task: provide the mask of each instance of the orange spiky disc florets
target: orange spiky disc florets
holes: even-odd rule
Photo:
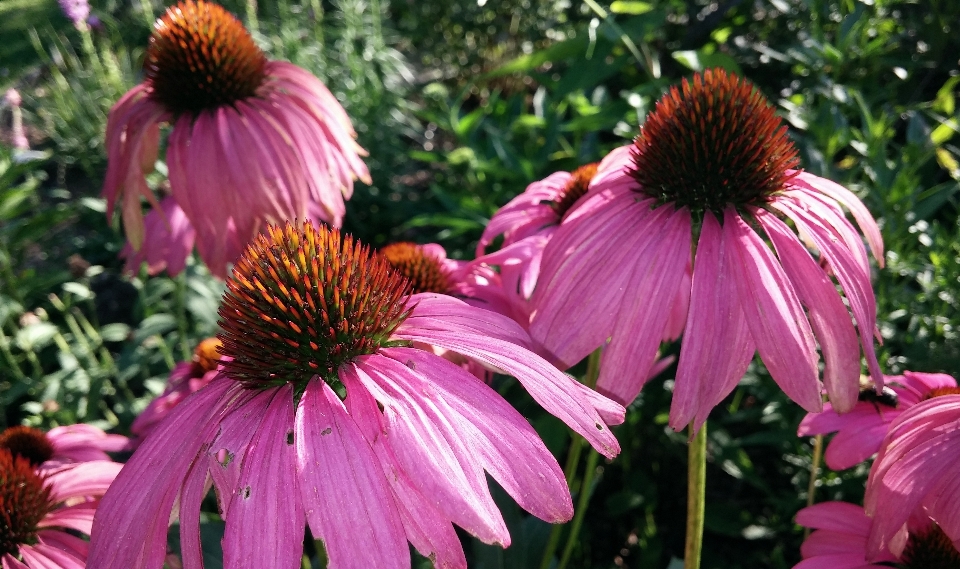
[[[678,207],[685,206],[694,212],[712,211],[719,214],[728,206],[764,205],[772,195],[782,190],[789,177],[786,170],[795,169],[799,163],[796,150],[787,136],[787,130],[763,95],[749,82],[719,69],[711,69],[682,82],[682,89],[673,88],[657,102],[655,109],[649,114],[634,144],[634,168],[631,174],[641,184],[638,191],[657,200],[659,204],[672,203]]]
[[[44,432],[38,429],[25,426],[15,426],[5,429],[0,435],[0,449],[7,449],[14,455],[27,459],[32,465],[36,466],[52,458],[54,454],[54,447]]]
[[[301,387],[316,374],[333,385],[337,380],[339,366],[359,356],[374,353],[381,347],[395,345],[389,339],[392,332],[406,318],[410,284],[382,256],[376,255],[349,236],[342,237],[338,230],[305,223],[299,225],[271,226],[251,243],[234,268],[220,307],[222,352],[233,360],[223,362],[227,375],[252,387],[263,387],[291,383]]]
[[[16,455],[6,448],[0,448],[0,557],[9,554],[18,557],[19,545],[37,543],[38,524],[53,508],[49,487],[45,487],[43,479],[36,473],[32,464],[26,457]]]
[[[204,110],[221,107],[255,95],[265,78],[266,58],[242,24],[221,6],[201,0],[183,0],[168,10],[157,22],[146,53],[145,66],[146,77],[151,86],[151,97],[175,114],[188,113],[197,114]]]
[[[566,214],[588,191],[590,182],[596,174],[598,169],[599,163],[591,163],[580,167],[571,173],[571,177],[560,194],[551,205],[553,207],[559,218],[563,218]]]
[[[398,242],[386,246],[380,249],[380,253],[395,269],[409,280],[415,293],[429,292],[445,294],[450,290],[450,279],[449,272],[445,270],[438,258],[429,254],[420,246],[414,243],[406,242]]]

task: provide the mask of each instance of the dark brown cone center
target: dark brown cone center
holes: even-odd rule
[[[631,173],[640,185],[637,191],[657,200],[658,205],[669,203],[687,207],[694,213],[712,211],[719,214],[728,206],[764,205],[772,196],[782,190],[789,177],[787,170],[796,169],[799,163],[796,151],[774,109],[752,84],[720,69],[713,69],[695,75],[691,81],[684,79],[681,89],[674,87],[658,101],[655,108],[648,116],[634,144],[634,166]]]
[[[3,447],[0,451],[0,556],[8,554],[18,557],[19,546],[37,543],[38,524],[53,508],[49,487],[45,487],[43,479],[36,473],[33,466],[27,458],[15,455]]]
[[[196,115],[202,111],[230,105],[236,101],[255,96],[265,79],[267,59],[240,22],[219,5],[201,0],[183,0],[168,10],[157,22],[146,53],[145,71],[151,97],[175,114],[190,113]]]
[[[560,195],[551,204],[557,214],[558,218],[562,219],[587,192],[591,181],[596,174],[599,164],[597,163],[592,163],[580,167],[571,173],[571,177],[568,181]]]
[[[0,449],[6,449],[15,455],[27,459],[33,466],[37,466],[52,458],[55,451],[53,445],[42,430],[24,426],[15,426],[5,429],[0,435]]]
[[[903,569],[960,569],[960,554],[949,538],[938,525],[932,524],[930,528],[919,532],[912,533],[901,557],[899,566]]]

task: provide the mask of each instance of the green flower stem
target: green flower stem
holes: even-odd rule
[[[593,481],[598,469],[599,454],[594,449],[590,449],[584,474],[583,480],[580,486],[575,515],[571,523],[569,534],[559,563],[556,569],[565,569],[575,546],[578,540],[579,533],[584,521],[585,515],[593,489]]]
[[[689,426],[692,437],[688,450],[688,496],[686,534],[684,557],[684,569],[699,569],[700,565],[703,536],[705,495],[707,426],[705,422],[698,432],[693,433],[693,425]]]
[[[809,479],[807,493],[807,507],[812,506],[815,501],[815,494],[817,478],[823,451],[823,435],[821,434],[814,437],[812,458],[811,462]],[[804,532],[805,537],[809,536],[811,528],[807,527]]]
[[[564,471],[567,485],[572,488],[575,475],[578,468],[585,441],[581,436],[573,434]],[[554,555],[559,545],[563,530],[565,526],[557,524],[553,526],[539,569],[549,569]],[[593,389],[598,379],[601,349],[599,348],[589,355],[586,377],[584,379],[584,384]],[[592,479],[593,475],[589,470],[585,474],[584,484],[581,485],[581,498],[577,503],[583,503],[585,508],[587,498],[583,499],[584,490],[589,488],[587,478]],[[571,526],[571,536],[575,541],[579,528],[575,517],[574,522]],[[595,470],[596,464],[596,458],[592,455],[587,461],[592,461],[594,465],[591,470]],[[572,547],[569,538],[565,550]],[[580,506],[578,504],[577,515],[579,515]],[[585,492],[589,497],[589,489]]]

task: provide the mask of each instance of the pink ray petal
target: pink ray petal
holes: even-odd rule
[[[380,439],[385,427],[382,421],[382,414],[374,398],[357,377],[356,369],[352,366],[346,366],[340,375],[348,394],[345,401],[348,411],[355,421],[366,439],[370,441],[397,502],[407,539],[411,542],[420,554],[431,559],[435,569],[466,569],[467,563],[461,543],[452,524],[416,487],[395,457],[391,448]]]
[[[40,542],[29,546],[20,545],[20,553],[25,563],[32,569],[84,569],[84,561],[65,551]]]
[[[71,499],[104,494],[121,470],[123,465],[115,462],[103,460],[72,464],[53,473],[47,479],[52,488],[50,496],[55,501],[63,501]]]
[[[87,565],[104,569],[135,569],[160,567],[166,554],[167,523],[179,491],[180,484],[205,445],[212,439],[218,426],[219,415],[230,403],[230,394],[241,387],[239,383],[224,377],[219,377],[178,405],[142,444],[127,463],[100,502],[91,535],[91,549]],[[146,481],[141,473],[149,473],[153,476]]]
[[[705,212],[695,258],[690,306],[681,350],[670,413],[670,426],[678,431],[693,421],[695,430],[699,430],[709,413],[739,382],[753,357],[755,346],[737,297],[732,255],[727,248],[721,226],[712,213]]]
[[[304,509],[300,500],[289,497],[299,495],[297,449],[294,445],[294,401],[293,386],[288,383],[275,390],[262,422],[250,443],[243,458],[236,494],[231,502],[223,539],[224,567],[258,569],[269,567],[280,569],[295,569],[300,567],[303,549],[304,523]],[[313,465],[306,465],[304,471],[311,482],[318,483]],[[329,487],[341,483],[339,478],[328,478],[321,483]],[[333,545],[328,543],[328,550],[341,550],[342,546]],[[335,533],[320,533],[329,540],[334,537]],[[330,508],[333,503],[326,503],[325,507]],[[335,563],[333,553],[330,560]]]
[[[323,541],[332,567],[343,569],[391,568],[410,569],[410,557],[398,509],[373,450],[332,389],[324,381],[309,381],[296,411],[295,436],[301,495],[308,523],[315,537]]]
[[[245,390],[238,395],[237,405],[221,420],[219,432],[207,450],[207,464],[216,492],[221,516],[228,517],[229,508],[238,488],[242,462],[249,444],[264,419],[272,397],[272,392],[268,390],[255,391]]]
[[[429,399],[419,397],[405,390],[394,377],[407,374],[405,366],[381,355],[371,355],[359,359],[354,366],[353,374],[383,407],[383,414],[387,435],[379,439],[391,448],[396,458],[420,492],[434,500],[434,505],[453,522],[462,527],[482,541],[506,547],[511,541],[500,511],[490,496],[485,475],[457,430]]]
[[[857,402],[859,390],[859,361],[860,349],[856,331],[844,305],[833,284],[788,227],[773,215],[761,210],[754,210],[754,214],[771,240],[780,258],[782,267],[793,285],[801,302],[807,309],[811,325],[820,344],[825,363],[824,383],[831,401],[838,412],[843,413],[851,410]]]
[[[39,528],[68,528],[89,535],[96,510],[97,502],[85,502],[71,506],[58,508],[43,518],[37,525]]]
[[[774,379],[788,396],[809,411],[820,411],[822,406],[813,333],[794,290],[780,265],[762,240],[739,216],[733,209],[726,209],[724,221],[724,242],[730,244],[740,302],[761,358]]]
[[[627,290],[622,302],[616,307],[618,311],[612,333],[614,340],[604,349],[597,386],[599,392],[626,406],[635,399],[650,376],[650,371],[656,362],[657,353],[673,308],[673,302],[652,302],[652,299],[675,298],[684,278],[690,255],[691,224],[689,211],[685,208],[662,207],[651,212],[649,225],[637,232],[637,240],[633,246],[618,239],[612,239],[632,254]]]
[[[526,510],[543,520],[553,523],[569,521],[573,514],[573,507],[564,475],[556,460],[527,421],[493,389],[474,378],[460,367],[424,351],[407,348],[383,349],[382,354],[409,368],[405,374],[397,376],[398,381],[408,382],[411,375],[421,376],[419,383],[405,383],[412,392],[422,391],[428,384],[433,393],[424,394],[436,400],[438,406],[443,405],[445,414],[455,426],[484,469]],[[496,421],[488,420],[491,415],[497,417]]]

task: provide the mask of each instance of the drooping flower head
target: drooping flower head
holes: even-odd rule
[[[866,384],[862,387],[858,402],[849,413],[838,414],[830,402],[825,404],[822,412],[808,414],[802,421],[798,430],[798,436],[807,436],[837,432],[831,440],[824,456],[826,464],[833,470],[842,470],[859,464],[878,452],[892,422],[906,410],[942,389],[957,388],[957,381],[949,375],[904,371],[903,376],[885,376],[885,386],[878,395],[873,385]]]
[[[793,569],[881,569],[889,567],[897,567],[903,569],[954,569],[960,566],[960,552],[937,524],[919,512],[911,516],[910,531],[901,536],[904,543],[902,550],[895,555],[885,548],[872,555],[867,551],[867,540],[871,525],[871,520],[860,506],[844,502],[823,502],[803,509],[797,514],[796,521],[799,525],[814,529],[801,546],[803,560]]]
[[[120,464],[107,461],[97,461],[66,465],[50,471],[37,470],[34,458],[20,455],[7,448],[0,448],[0,561],[4,569],[81,569],[85,566],[88,544],[74,533],[89,534],[99,496],[103,494],[120,469]]]
[[[882,244],[877,226],[860,201],[851,192],[830,181],[797,170],[796,153],[772,107],[750,83],[720,70],[709,70],[665,94],[648,117],[630,151],[616,150],[595,178],[584,201],[565,217],[544,251],[540,277],[533,298],[532,337],[565,362],[575,363],[609,339],[601,364],[598,389],[624,404],[634,400],[643,384],[672,315],[685,297],[678,290],[689,290],[689,302],[669,424],[677,430],[692,422],[698,427],[741,378],[756,351],[785,393],[810,411],[822,409],[816,345],[819,341],[825,359],[824,382],[835,408],[846,412],[856,404],[860,372],[858,336],[874,381],[883,383],[870,338],[875,330],[875,305],[866,250],[858,233],[842,214],[841,204],[852,211],[880,263]],[[849,312],[829,275],[835,274],[851,307]],[[828,273],[804,246],[800,237],[813,244]],[[690,285],[683,282],[691,262],[691,243],[696,236]]]
[[[568,519],[573,511],[561,469],[529,424],[492,389],[453,363],[412,345],[428,345],[460,353],[515,376],[542,406],[572,427],[605,455],[614,456],[620,449],[606,425],[622,421],[625,409],[576,383],[522,346],[530,339],[518,325],[494,312],[472,307],[451,296],[426,293],[410,295],[410,283],[381,256],[335,230],[306,224],[271,227],[253,242],[235,266],[220,308],[222,368],[210,383],[177,405],[137,450],[102,503],[91,540],[91,566],[102,568],[159,568],[163,561],[170,512],[178,505],[184,568],[200,567],[199,510],[209,476],[217,493],[225,523],[224,567],[299,568],[305,524],[324,544],[331,568],[410,568],[408,541],[439,568],[467,567],[453,523],[488,543],[509,544],[509,533],[487,487],[486,471],[529,512],[550,522]]]
[[[499,265],[506,281],[511,285],[516,286],[523,298],[530,298],[539,273],[543,249],[562,219],[580,200],[586,193],[590,183],[597,171],[598,163],[590,163],[570,172],[560,171],[529,185],[526,190],[497,211],[484,230],[477,247],[477,264]],[[499,234],[504,236],[500,252],[485,256],[487,248]]]
[[[209,383],[217,375],[220,365],[221,356],[218,351],[222,345],[219,339],[214,337],[205,339],[198,344],[191,360],[178,363],[169,374],[167,385],[162,394],[150,402],[131,424],[131,432],[135,437],[130,442],[129,448],[134,449],[148,436],[171,410],[188,396]]]
[[[226,278],[227,264],[236,261],[245,246],[269,221],[314,216],[339,226],[355,179],[370,181],[350,120],[335,98],[317,78],[290,63],[268,60],[239,21],[219,6],[202,0],[184,0],[169,9],[157,22],[146,53],[145,80],[118,101],[110,112],[106,136],[109,158],[104,190],[110,215],[119,200],[127,236],[133,249],[138,251],[147,236],[141,206],[143,197],[156,209],[161,206],[143,178],[157,159],[160,123],[172,123],[166,158],[172,195],[197,234],[198,252],[216,275]]]
[[[45,432],[36,428],[24,426],[11,426],[0,432],[0,449],[6,449],[15,455],[26,459],[35,467],[45,470],[57,469],[65,464],[94,461],[108,461],[112,458],[106,453],[121,451],[127,444],[127,438],[121,435],[109,434],[94,426],[85,424],[77,424],[57,427]]]
[[[902,412],[891,424],[869,475],[865,497],[865,510],[873,520],[868,541],[868,552],[873,554],[885,548],[898,555],[905,546],[902,536],[909,529],[912,512],[921,511],[937,524],[951,541],[960,545],[960,490],[956,482],[960,477],[960,386],[938,386],[928,392],[925,399]]]

